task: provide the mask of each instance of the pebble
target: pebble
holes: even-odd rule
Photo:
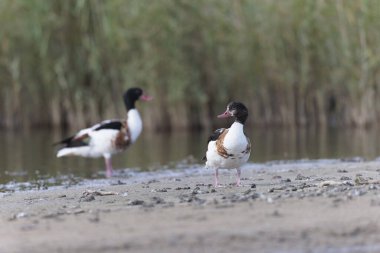
[[[303,174],[298,174],[295,179],[296,180],[307,180],[311,178],[301,175]]]
[[[79,202],[90,202],[95,200],[95,198],[93,194],[89,194],[91,195],[83,196],[79,199]]]
[[[175,190],[188,190],[192,188],[190,187],[179,187],[175,188]]]
[[[365,179],[360,175],[362,174],[357,174],[357,177],[355,179],[355,184],[358,185],[362,185],[367,184],[369,183],[367,179]]]
[[[155,196],[151,198],[155,205],[156,204],[162,204],[166,203],[164,199],[156,196]]]
[[[366,190],[362,189],[355,189],[353,190],[348,193],[348,197],[355,197],[364,195],[368,192]]]
[[[59,212],[50,213],[42,216],[42,218],[48,219],[52,218],[56,218],[62,215],[66,214],[66,212],[61,211],[57,211]]]
[[[195,187],[191,193],[191,194],[195,195],[201,193],[202,193],[200,189],[200,187],[196,186],[198,187]]]
[[[180,199],[180,203],[186,202],[189,203],[203,204],[207,201],[206,200],[198,198],[196,195],[188,195],[184,194],[179,197]]]
[[[271,192],[284,190],[287,188],[284,186],[280,186],[278,187],[274,187],[268,190],[268,192]]]
[[[152,189],[151,192],[166,192],[170,189],[172,188],[162,188],[160,189]]]
[[[120,180],[119,180],[115,182],[111,182],[110,186],[111,185],[125,185],[126,183]]]
[[[78,214],[85,213],[85,210],[81,209],[77,209],[79,210],[76,210],[72,213],[76,215]]]
[[[145,202],[142,200],[136,200],[138,199],[130,201],[129,200],[128,205],[132,206],[143,205]]]

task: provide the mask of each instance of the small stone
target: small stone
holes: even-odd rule
[[[92,195],[82,196],[79,201],[82,202],[90,202],[95,200],[95,199],[94,195],[90,194]]]
[[[351,180],[351,178],[347,176],[343,176],[339,179],[343,181]]]
[[[84,213],[86,212],[82,209],[77,209],[79,210],[76,210],[72,213],[76,215],[79,214]]]
[[[151,192],[161,192],[161,193],[169,191],[167,190],[171,188],[163,188],[161,189],[152,189]]]
[[[245,195],[247,195],[251,193],[252,191],[253,190],[249,189],[244,192],[242,193]]]
[[[139,205],[141,205],[145,203],[143,200],[132,200],[134,201],[130,201],[129,200],[128,205],[134,206]]]
[[[358,174],[357,177],[355,179],[355,183],[356,185],[360,185],[369,184],[368,180],[363,178],[360,174],[360,177]]]
[[[23,212],[19,212],[21,213],[17,213],[15,217],[18,219],[21,218],[27,217],[28,216],[27,213]]]
[[[350,197],[355,197],[365,195],[367,192],[364,190],[355,189],[351,191],[348,193],[349,198]]]
[[[342,183],[344,184],[342,185],[350,186],[354,186],[354,183],[350,181],[346,181]]]
[[[200,189],[201,188],[197,186],[197,187],[194,188],[192,192],[193,196],[194,195],[201,193]]]
[[[192,188],[189,187],[179,187],[175,188],[175,190],[188,190]]]
[[[159,197],[155,196],[153,198],[152,196],[152,201],[156,204],[164,204],[165,202],[165,200]]]
[[[298,174],[295,179],[296,180],[306,180],[310,178],[302,175],[303,174]]]

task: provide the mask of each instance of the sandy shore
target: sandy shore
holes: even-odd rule
[[[213,179],[211,170],[191,175],[181,174],[125,184],[115,179],[111,179],[101,186],[78,186],[66,188],[62,187],[47,190],[6,193],[0,195],[0,252],[265,252],[380,252],[380,162],[340,162],[319,164],[307,163],[302,165],[288,164],[267,164],[258,169],[253,169],[248,166],[243,169],[243,187],[228,185],[235,180],[235,171],[222,171],[221,180],[227,187],[214,189],[210,184]]]

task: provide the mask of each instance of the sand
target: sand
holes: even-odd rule
[[[358,162],[345,162],[290,164],[274,164],[256,165],[254,169],[249,165],[242,170],[243,186],[239,187],[229,184],[235,181],[235,171],[221,171],[221,181],[226,187],[216,188],[209,184],[213,181],[212,171],[206,170],[196,173],[180,173],[137,181],[112,179],[103,181],[99,184],[53,188],[45,190],[23,191],[0,194],[0,252],[265,252],[380,252],[380,161]]]

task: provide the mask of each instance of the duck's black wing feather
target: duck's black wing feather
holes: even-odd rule
[[[95,125],[90,128],[84,129],[80,131],[76,134],[70,137],[64,139],[53,144],[54,145],[62,145],[65,147],[74,147],[87,146],[89,143],[89,138],[90,140],[89,134],[88,136],[89,131],[97,131],[105,129],[117,130],[121,130],[122,126],[123,128],[123,123],[119,120],[107,120]]]
[[[210,135],[210,137],[208,139],[207,143],[209,143],[211,141],[216,141],[223,132],[224,132],[225,128],[220,128],[216,130]],[[206,154],[202,159],[202,161],[207,161],[207,159]]]
[[[207,143],[209,143],[211,141],[216,141],[223,132],[224,132],[225,128],[221,128],[214,131],[214,132],[209,138]]]
[[[79,137],[79,138],[76,136],[75,135],[62,140],[55,143],[52,145],[63,145],[63,147],[76,147],[87,146],[89,142],[88,143],[89,137],[87,134]]]
[[[103,129],[107,129],[120,130],[123,126],[122,122],[118,120],[111,120],[109,121],[105,121],[99,124],[94,127],[94,131],[98,131]]]

